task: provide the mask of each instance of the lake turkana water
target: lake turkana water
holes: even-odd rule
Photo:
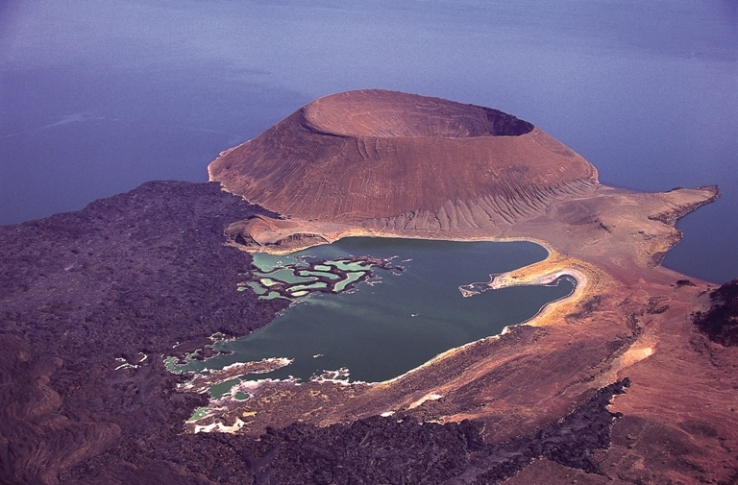
[[[333,244],[316,247],[296,254],[302,257],[330,260],[367,255],[390,260],[392,265],[401,266],[403,271],[378,269],[370,279],[357,285],[353,290],[337,294],[315,294],[298,300],[270,324],[245,338],[219,344],[215,348],[235,352],[229,355],[220,355],[203,362],[193,361],[186,370],[217,369],[236,362],[255,361],[272,357],[284,357],[294,359],[292,364],[269,374],[255,375],[247,378],[284,378],[292,376],[305,380],[325,370],[349,369],[350,380],[374,382],[391,379],[420,365],[442,352],[488,336],[499,334],[504,327],[530,319],[547,303],[571,294],[573,284],[563,278],[557,286],[516,287],[489,291],[467,298],[462,297],[458,286],[475,282],[488,282],[490,274],[513,270],[544,259],[547,255],[546,249],[532,243],[453,242],[406,239],[362,238],[344,238]],[[267,258],[287,264],[290,257],[265,257],[256,255],[261,263]]]

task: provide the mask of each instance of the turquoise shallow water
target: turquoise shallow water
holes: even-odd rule
[[[348,368],[351,380],[375,382],[393,378],[422,364],[441,352],[501,332],[505,326],[522,322],[534,316],[545,303],[567,296],[574,287],[566,280],[553,287],[521,287],[490,291],[464,299],[458,289],[459,285],[489,280],[489,274],[507,271],[544,259],[547,254],[544,248],[531,243],[454,242],[398,239],[347,238],[334,244],[313,248],[298,254],[329,260],[366,255],[392,259],[392,265],[404,267],[404,271],[377,269],[373,277],[359,284],[352,290],[339,294],[316,294],[299,299],[269,325],[242,339],[218,344],[217,349],[233,351],[231,355],[220,355],[204,363],[194,362],[187,367],[192,370],[221,368],[235,362],[253,361],[271,357],[294,358],[294,363],[274,372],[248,378],[284,378],[292,376],[305,380],[325,370]]]

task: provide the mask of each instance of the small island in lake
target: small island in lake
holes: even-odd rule
[[[365,90],[337,94],[314,101],[250,141],[225,151],[209,166],[210,184],[159,182],[90,205],[82,211],[0,228],[0,253],[3,263],[0,377],[6,391],[0,394],[0,479],[10,483],[389,483],[733,483],[738,475],[738,349],[735,345],[735,282],[718,287],[660,267],[661,259],[682,237],[674,222],[720,196],[717,187],[678,188],[662,193],[644,193],[600,184],[593,165],[530,123],[493,109],[391,91]],[[264,271],[253,276],[260,286],[243,281],[255,252],[285,254],[349,236],[392,237],[465,241],[532,241],[548,249],[546,260],[461,287],[464,297],[515,285],[543,285],[564,277],[577,281],[572,295],[548,305],[528,323],[448,351],[395,379],[378,383],[346,382],[339,372],[306,382],[260,380],[239,398],[210,402],[202,386],[165,370],[164,358],[213,355],[212,338],[237,338],[265,325],[289,303],[284,298],[260,299],[273,285],[286,295],[327,286],[347,271],[317,265],[304,270],[318,279],[301,288],[286,280],[280,286]],[[200,379],[203,383],[230,378],[242,370],[237,366]],[[259,370],[287,364],[281,360],[255,362]]]

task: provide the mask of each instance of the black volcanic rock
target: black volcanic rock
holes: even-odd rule
[[[601,389],[589,400],[565,418],[533,434],[521,437],[501,445],[486,444],[481,436],[481,424],[471,421],[444,424],[422,423],[411,417],[372,417],[344,425],[340,424],[322,428],[301,424],[294,424],[282,430],[270,430],[261,438],[256,455],[250,455],[249,460],[255,477],[266,477],[260,483],[301,484],[357,484],[398,483],[429,484],[496,483],[512,476],[540,457],[589,473],[601,473],[594,457],[595,450],[607,448],[610,443],[610,429],[616,417],[605,408],[615,394],[621,394],[629,384],[627,379]]]
[[[695,317],[694,322],[703,333],[707,334],[711,340],[725,346],[738,346],[738,278],[723,285],[718,289],[711,292],[710,297],[714,303],[707,312],[698,313]]]
[[[46,219],[0,228],[0,256],[3,262],[0,277],[2,331],[19,334],[34,344],[44,343],[63,359],[76,360],[103,355],[138,360],[137,353],[169,353],[174,343],[203,338],[219,331],[227,335],[243,335],[271,320],[274,304],[256,303],[233,291],[239,278],[238,272],[246,270],[251,261],[248,254],[224,246],[223,229],[235,219],[259,213],[259,209],[221,191],[217,184],[195,184],[175,182],[150,182],[131,192],[94,202],[80,212],[55,215]],[[30,314],[34,325],[27,325]]]
[[[206,403],[205,396],[172,392],[178,378],[165,371],[161,357],[204,346],[214,332],[243,336],[271,321],[283,302],[257,303],[254,294],[235,291],[240,272],[248,269],[250,255],[224,245],[223,231],[231,221],[265,212],[221,191],[218,185],[152,181],[131,192],[92,203],[82,211],[0,228],[0,340],[4,347],[0,363],[0,414],[0,483],[54,483],[87,460],[109,450],[108,464],[126,461],[136,469],[144,454],[137,444],[141,440],[150,448],[162,446],[178,434],[195,406]],[[114,370],[121,362],[117,357],[138,368]]]

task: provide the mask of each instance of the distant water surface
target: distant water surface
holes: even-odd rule
[[[605,183],[648,191],[663,191],[678,186],[720,185],[724,197],[679,223],[687,237],[666,259],[665,264],[693,276],[719,282],[738,277],[738,48],[738,3],[732,0],[702,2],[569,0],[564,2],[455,0],[269,2],[220,0],[117,0],[107,1],[7,0],[0,3],[0,223],[9,224],[80,208],[92,200],[130,189],[150,179],[206,180],[206,165],[224,149],[247,140],[316,97],[350,89],[387,88],[499,108],[537,125],[593,162]]]

